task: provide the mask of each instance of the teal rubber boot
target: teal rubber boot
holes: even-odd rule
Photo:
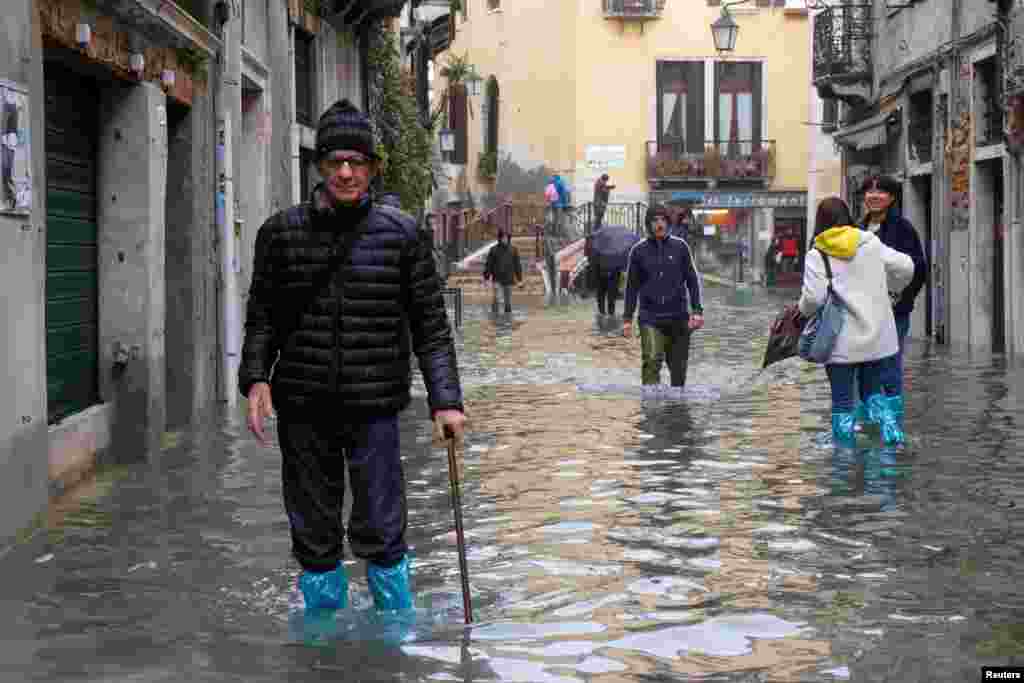
[[[867,399],[869,414],[872,420],[876,421],[880,424],[884,445],[898,445],[904,443],[905,438],[903,430],[903,400],[901,395],[886,397],[880,394],[874,394]]]
[[[905,443],[904,418],[904,401],[902,395],[885,396],[886,412],[886,421],[882,423],[882,432],[884,441],[886,445],[899,445]]]
[[[875,422],[871,417],[864,401],[858,401],[855,410],[855,427],[856,431],[861,431],[864,425],[866,425]]]
[[[411,608],[413,603],[410,585],[410,566],[407,554],[397,564],[388,568],[382,567],[371,562],[367,563],[367,576],[369,587],[377,610],[398,610]]]
[[[299,578],[299,587],[302,593],[306,607],[310,609],[338,609],[346,607],[348,602],[348,579],[346,569],[340,564],[333,570],[323,573],[303,571]]]
[[[855,412],[832,412],[832,432],[834,445],[842,447],[855,447],[856,437],[854,429],[855,425]]]

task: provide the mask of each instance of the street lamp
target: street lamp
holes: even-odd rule
[[[448,128],[444,128],[439,131],[440,147],[442,152],[455,152],[455,138],[454,131]]]
[[[479,96],[481,93],[481,85],[483,78],[476,73],[475,69],[473,69],[466,78],[466,82],[468,87],[468,93],[472,96]]]
[[[723,6],[721,15],[716,21],[711,24],[711,30],[716,50],[720,52],[730,52],[734,50],[739,26],[733,19],[726,6]]]
[[[739,27],[733,19],[728,10],[729,7],[750,2],[750,0],[734,0],[723,4],[721,17],[710,25],[716,50],[720,52],[730,52],[734,50]]]

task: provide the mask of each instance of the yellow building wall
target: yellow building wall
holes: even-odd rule
[[[461,0],[468,4],[469,20],[456,19],[457,32],[449,52],[466,54],[484,78],[495,75],[500,84],[499,149],[526,169],[542,164],[563,173],[567,181],[575,181],[575,202],[587,200],[596,172],[585,169],[588,145],[624,145],[626,150],[625,168],[609,170],[617,185],[614,197],[642,199],[646,194],[646,142],[657,138],[656,61],[661,60],[722,60],[714,49],[710,26],[722,10],[689,0],[667,0],[661,19],[639,22],[604,19],[601,0],[550,1],[536,0],[505,0],[503,10],[487,11],[487,0]],[[726,59],[764,62],[763,83],[766,104],[762,137],[776,141],[776,176],[770,189],[805,189],[807,182],[809,145],[807,123],[811,72],[810,23],[806,10],[737,7],[730,10],[740,27],[736,51]],[[494,184],[477,181],[476,162],[482,143],[481,97],[472,98],[475,117],[470,120],[467,174],[474,192],[489,191]]]
[[[576,98],[572,83],[576,75],[573,33],[565,34],[563,27],[572,26],[575,16],[573,3],[554,3],[541,0],[516,0],[513,10],[489,11],[486,0],[462,0],[468,7],[468,19],[464,21],[460,11],[456,20],[456,34],[449,50],[437,58],[435,73],[439,74],[447,59],[447,54],[467,55],[484,79],[495,76],[500,87],[499,148],[502,159],[507,155],[527,170],[543,164],[557,171],[571,170],[574,151],[571,130],[576,118]],[[472,110],[468,133],[467,174],[474,192],[485,191],[494,185],[478,181],[476,170],[478,155],[482,151],[484,119],[481,115],[486,88],[482,87],[480,96],[470,98]],[[446,80],[438,75],[434,87],[443,88]]]

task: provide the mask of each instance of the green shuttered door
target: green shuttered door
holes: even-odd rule
[[[98,233],[96,208],[97,110],[97,83],[47,63],[45,73],[47,247],[46,252],[46,330],[48,418],[50,424],[98,402]]]

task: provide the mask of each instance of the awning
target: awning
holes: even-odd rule
[[[839,144],[859,150],[863,150],[886,145],[888,141],[888,128],[886,121],[892,112],[886,112],[878,114],[858,123],[841,129],[834,134],[834,140]]]

